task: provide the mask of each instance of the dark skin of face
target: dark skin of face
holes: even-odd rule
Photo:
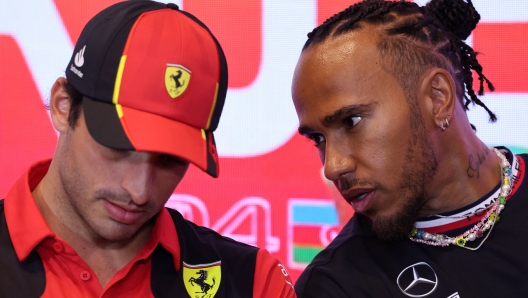
[[[497,160],[493,155],[485,161],[479,178],[469,177],[466,172],[471,154],[475,152],[487,152],[487,147],[472,133],[467,119],[455,95],[455,85],[449,73],[442,69],[432,68],[423,75],[415,90],[405,91],[380,59],[376,46],[379,32],[374,28],[366,27],[311,46],[302,53],[295,71],[292,88],[292,96],[299,119],[299,132],[314,141],[324,168],[325,177],[334,182],[344,198],[351,204],[355,211],[369,218],[378,237],[383,240],[398,240],[407,235],[417,217],[454,210],[475,201],[499,183],[500,173]],[[449,116],[452,124],[444,133],[439,128],[440,122]]]
[[[68,117],[70,100],[59,79],[53,87],[50,108],[53,124],[60,134],[56,152],[47,174],[33,192],[37,204],[50,228],[61,238],[69,243],[98,276],[100,283],[104,287],[110,278],[136,255],[143,248],[149,237],[153,227],[156,214],[161,210],[185,174],[189,163],[177,157],[159,153],[116,150],[101,145],[93,139],[87,129],[82,111],[74,129],[68,125]]]

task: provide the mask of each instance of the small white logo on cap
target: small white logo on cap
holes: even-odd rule
[[[84,63],[84,54],[86,46],[86,44],[75,56],[74,62],[77,67],[82,67]]]

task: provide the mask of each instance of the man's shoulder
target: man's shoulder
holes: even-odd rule
[[[230,253],[239,253],[244,252],[257,254],[258,248],[235,240],[228,237],[223,236],[217,232],[209,228],[198,225],[186,219],[176,210],[167,208],[176,226],[178,237],[180,240],[180,245],[185,245],[193,247],[199,247],[203,249],[207,247],[213,247],[217,251],[224,251]]]
[[[519,154],[514,155],[516,156],[525,166],[528,161],[528,153],[523,153]]]
[[[525,153],[521,154],[516,154],[517,159],[511,166],[514,167],[512,181],[513,179],[513,193],[514,193],[512,198],[520,196],[526,196],[528,193],[528,183],[526,183],[526,167],[528,160],[528,154]],[[516,201],[515,199],[511,201]]]
[[[355,214],[343,228],[335,239],[324,249],[318,254],[310,264],[308,268],[324,265],[335,261],[339,262],[340,261],[335,259],[338,258],[342,250],[347,250],[363,243],[362,238],[369,238],[373,236],[367,227],[366,229],[364,218],[357,214]]]
[[[185,288],[189,287],[190,276],[196,278],[201,271],[207,271],[211,278],[215,278],[217,282],[221,282],[227,297],[250,297],[253,292],[257,256],[259,249],[223,236],[208,228],[197,225],[185,219],[178,211],[168,208],[167,209],[175,226],[179,244],[180,266],[183,270],[176,271],[171,264],[172,256],[163,249],[157,249],[153,256],[152,270],[153,274],[154,288],[168,292],[179,293],[178,286],[173,286],[167,291],[167,284],[162,282],[166,276],[165,272],[169,272],[168,276],[173,276],[175,281]],[[187,277],[182,278],[182,274]]]
[[[45,277],[43,264],[39,256],[36,251],[31,252],[24,261],[20,262],[15,252],[8,228],[4,212],[4,199],[0,197],[0,268],[4,271],[0,275],[0,297],[40,297],[44,291],[45,287]]]

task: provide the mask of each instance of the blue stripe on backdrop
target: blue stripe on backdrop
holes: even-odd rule
[[[335,207],[334,205],[310,204],[302,204],[296,203],[292,208],[292,218],[293,224],[312,224],[316,225],[320,224],[335,225],[339,224],[339,223]]]

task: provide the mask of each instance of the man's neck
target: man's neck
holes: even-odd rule
[[[419,215],[421,217],[448,212],[465,207],[476,201],[485,195],[501,182],[501,171],[499,163],[499,159],[493,151],[477,139],[473,146],[467,146],[460,149],[450,148],[439,157],[441,162],[439,170],[433,181],[429,187],[428,199],[422,208]]]

